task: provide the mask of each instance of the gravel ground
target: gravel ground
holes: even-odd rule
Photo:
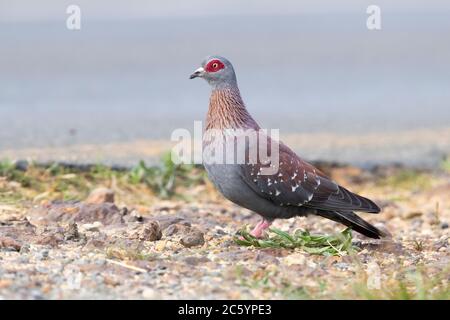
[[[210,190],[209,185],[199,186],[191,192],[199,195],[199,201],[161,200],[153,196],[134,204],[111,184],[110,189],[97,189],[84,201],[51,201],[36,199],[31,202],[0,202],[0,299],[295,299],[438,298],[449,299],[450,232],[448,226],[450,219],[450,181],[448,173],[424,174],[402,185],[402,181],[384,180],[376,184],[371,181],[374,173],[363,172],[355,167],[333,168],[332,176],[353,190],[375,199],[384,208],[380,215],[362,214],[368,220],[391,233],[393,237],[380,240],[370,240],[353,232],[353,242],[359,249],[357,253],[338,256],[310,255],[299,249],[263,249],[239,246],[232,240],[236,232],[245,225],[254,225],[259,217],[226,201]],[[310,217],[276,221],[274,226],[289,233],[299,228],[307,229],[314,233],[331,233],[342,230],[341,226],[317,217]],[[16,182],[0,178],[0,191],[19,189]]]

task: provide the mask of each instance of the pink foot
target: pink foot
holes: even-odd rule
[[[264,219],[262,219],[255,227],[250,233],[253,237],[258,238],[262,238],[265,230],[271,226],[272,222]]]

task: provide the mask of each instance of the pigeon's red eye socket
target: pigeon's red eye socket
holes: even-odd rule
[[[205,70],[208,72],[216,72],[222,69],[224,69],[225,66],[224,65],[220,60],[212,60],[206,65]]]

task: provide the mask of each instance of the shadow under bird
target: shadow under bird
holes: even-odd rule
[[[285,219],[297,216],[318,215],[340,223],[368,237],[375,238],[386,236],[383,232],[356,215],[353,211],[360,211],[372,213],[380,213],[380,208],[371,200],[351,192],[333,181],[318,169],[300,158],[288,147],[281,142],[277,141],[278,153],[278,172],[271,174],[261,174],[262,170],[267,164],[259,160],[251,163],[215,163],[204,160],[204,165],[210,179],[217,189],[229,200],[260,215],[262,219],[255,227],[251,233],[255,237],[261,238],[266,230],[275,219]],[[206,149],[217,143],[225,143],[223,139],[212,139],[206,134],[213,130],[221,132],[225,135],[231,130],[250,130],[259,131],[260,127],[247,110],[240,94],[233,65],[226,59],[219,56],[211,56],[206,58],[198,69],[189,78],[203,78],[211,85],[212,89],[203,138],[204,155]],[[246,149],[258,148],[257,142],[250,141]],[[275,143],[268,137],[267,144]]]

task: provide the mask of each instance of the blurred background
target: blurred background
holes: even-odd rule
[[[36,1],[0,0],[0,159],[34,159],[38,161],[63,161],[131,165],[142,159],[152,162],[162,152],[170,149],[170,133],[177,128],[193,129],[193,120],[203,120],[208,107],[209,89],[205,81],[189,81],[188,76],[208,54],[221,54],[234,63],[243,97],[249,110],[264,128],[279,128],[285,141],[306,159],[339,161],[364,166],[391,163],[430,167],[437,165],[450,151],[450,4],[443,1],[379,1],[375,3],[357,0],[334,1],[209,1],[205,0],[175,1],[46,0]],[[367,8],[372,3],[381,7],[382,30],[372,32],[366,28]],[[81,30],[71,31],[66,28],[66,9],[71,3],[81,7]]]

